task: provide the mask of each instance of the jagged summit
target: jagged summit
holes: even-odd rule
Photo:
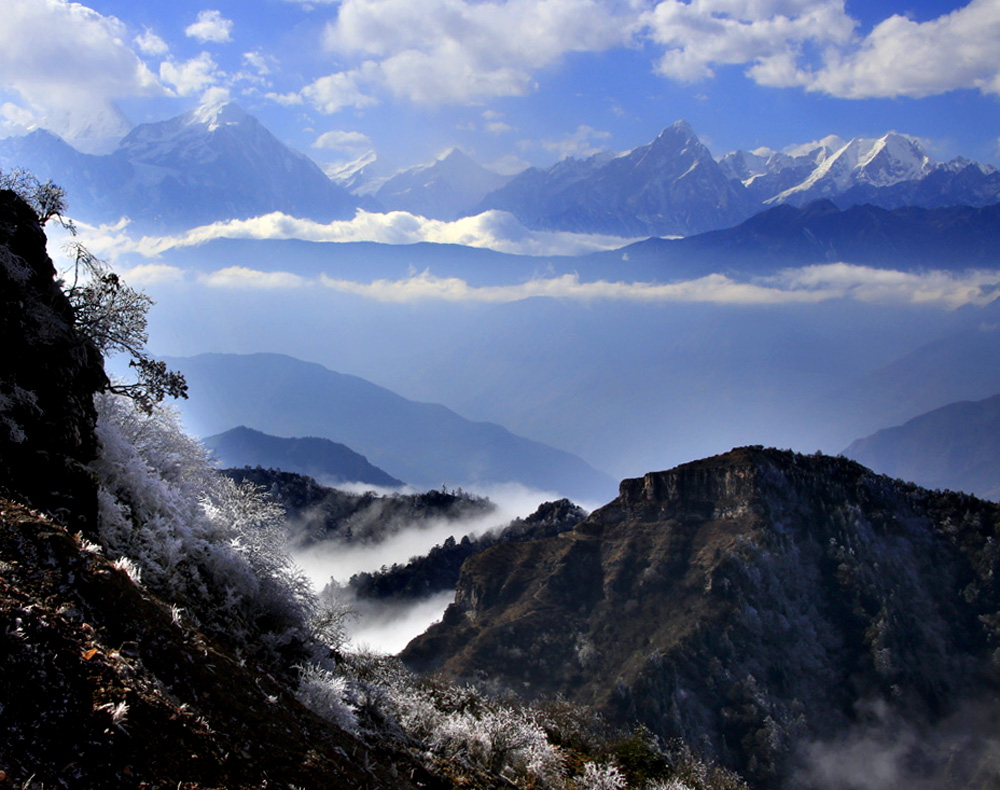
[[[759,206],[740,184],[733,184],[687,122],[679,121],[667,127],[652,141],[622,154],[598,155],[582,161],[566,160],[546,170],[532,168],[514,177],[507,186],[485,197],[478,210],[493,208],[509,211],[528,227],[614,234],[619,236],[684,235],[734,225],[755,213]]]

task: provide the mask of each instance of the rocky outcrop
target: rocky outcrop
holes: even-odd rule
[[[413,667],[457,678],[490,677],[529,697],[563,696],[596,706],[618,722],[641,723],[662,737],[682,737],[706,755],[743,772],[763,787],[790,783],[801,744],[843,735],[874,705],[913,722],[934,722],[971,696],[994,703],[1000,688],[994,656],[1000,645],[998,590],[1000,507],[962,495],[934,493],[880,476],[849,460],[744,447],[730,453],[622,483],[619,497],[565,534],[545,540],[499,546],[473,557],[463,566],[456,601],[441,622],[408,646],[402,657]]]
[[[46,252],[46,238],[34,211],[13,192],[0,190],[0,346],[3,350],[0,366],[0,485],[38,508],[50,512],[76,530],[95,523],[96,487],[84,466],[96,455],[94,393],[107,383],[101,357],[95,347],[75,330],[71,306],[55,281],[56,271]]]

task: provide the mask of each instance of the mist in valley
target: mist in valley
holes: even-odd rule
[[[404,565],[412,558],[425,555],[429,550],[451,538],[460,541],[464,536],[479,537],[502,529],[515,519],[531,515],[540,503],[559,498],[551,492],[536,491],[517,485],[498,485],[476,492],[476,496],[485,496],[493,506],[489,511],[467,518],[434,518],[411,522],[381,523],[382,539],[361,541],[330,539],[298,546],[291,550],[293,560],[309,579],[315,591],[325,597],[331,597],[349,613],[344,622],[350,645],[393,654],[398,652],[412,639],[441,617],[454,598],[454,591],[439,592],[413,600],[360,599],[348,585],[352,576],[364,572],[376,572],[395,564]],[[288,526],[295,547],[294,534],[308,530],[308,524],[301,521]],[[360,484],[348,484],[345,489],[372,490]]]

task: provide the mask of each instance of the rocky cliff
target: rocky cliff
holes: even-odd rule
[[[971,697],[995,703],[999,686],[995,656],[1000,643],[1000,606],[997,593],[999,507],[963,495],[934,493],[879,476],[848,460],[744,447],[730,453],[622,483],[618,498],[566,533],[552,539],[498,546],[468,560],[462,570],[456,600],[441,622],[409,645],[402,656],[411,666],[457,678],[491,677],[530,697],[563,695],[575,701],[596,705],[617,721],[643,724],[662,737],[682,737],[703,753],[745,773],[761,787],[791,783],[804,758],[803,745],[844,736],[872,709],[930,726]]]
[[[54,280],[56,271],[46,252],[46,238],[35,212],[12,191],[0,191],[0,347],[2,351],[0,370],[0,485],[41,509],[59,516],[64,523],[78,529],[94,523],[96,508],[96,487],[83,466],[96,456],[94,393],[107,383],[101,358],[95,347],[76,331],[69,302]]]

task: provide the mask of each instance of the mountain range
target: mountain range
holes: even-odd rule
[[[136,126],[124,137],[113,152],[101,156],[81,153],[53,134],[39,129],[26,136],[0,140],[0,168],[26,167],[42,180],[50,178],[68,191],[71,215],[90,222],[113,221],[126,216],[141,230],[174,230],[212,222],[257,216],[276,211],[325,221],[352,216],[359,200],[331,181],[313,160],[285,146],[257,120],[234,103],[200,108],[168,120]]]
[[[142,229],[174,229],[279,211],[321,221],[352,216],[359,207],[374,211],[401,210],[444,221],[489,210],[508,211],[528,228],[617,235],[625,237],[684,235],[731,227],[772,204],[804,205],[825,198],[843,209],[866,202],[885,208],[904,207],[983,206],[1000,202],[1000,174],[994,168],[960,158],[936,164],[916,139],[897,133],[845,141],[833,136],[783,153],[764,148],[732,152],[717,161],[684,120],[666,127],[655,140],[623,153],[603,152],[582,160],[569,157],[548,168],[530,168],[511,178],[489,171],[455,148],[431,163],[394,171],[369,153],[356,162],[325,172],[307,156],[289,149],[235,103],[204,107],[165,121],[135,126],[108,155],[83,154],[46,130],[0,140],[0,168],[26,167],[42,178],[51,178],[70,192],[72,213],[84,220],[113,222],[126,215]]]
[[[188,427],[206,437],[243,425],[274,436],[316,436],[345,444],[394,477],[420,487],[438,488],[442,485],[472,487],[513,482],[535,489],[558,492],[588,500],[599,499],[614,485],[611,478],[567,452],[514,435],[497,424],[469,421],[441,405],[411,401],[361,378],[340,373],[279,354],[206,354],[188,358],[167,358],[167,364],[185,374],[192,397],[179,405]]]

